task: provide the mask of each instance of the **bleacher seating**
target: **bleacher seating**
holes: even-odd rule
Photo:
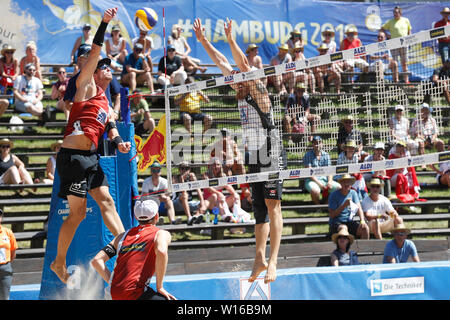
[[[174,234],[169,261],[168,274],[183,273],[220,272],[227,270],[249,270],[254,253],[254,246],[253,224],[237,224],[220,222],[216,225],[203,223],[190,226],[185,224],[162,226],[167,230]],[[43,256],[45,252],[46,234],[44,228],[50,205],[52,185],[41,183],[32,186],[16,185],[0,185],[0,206],[6,213],[2,223],[11,227],[19,243],[16,260],[13,265],[15,270],[14,284],[33,283],[39,282]],[[285,217],[279,267],[316,266],[319,259],[328,256],[335,246],[329,240],[327,236],[328,214],[326,205],[312,205],[310,201],[301,196],[305,192],[300,188],[289,184],[282,192],[290,198],[282,201],[282,211],[289,211],[289,217]],[[46,159],[53,154],[49,146],[56,140],[62,138],[62,130],[66,123],[62,114],[41,126],[35,117],[24,118],[24,124],[16,125],[9,124],[10,117],[17,114],[10,108],[0,120],[0,139],[5,137],[15,141],[14,152],[25,164],[34,177],[44,177]],[[442,252],[448,252],[448,236],[450,236],[450,200],[448,196],[425,197],[429,201],[413,203],[413,206],[420,208],[422,214],[400,214],[406,222],[422,222],[437,223],[438,227],[430,227],[412,228],[412,238],[440,237],[441,240],[416,240],[419,250],[432,259],[437,259]],[[358,240],[356,244],[358,251],[367,257],[367,261],[372,262],[379,260],[380,248],[384,248],[385,241],[370,240],[366,242]],[[44,70],[43,76],[49,79],[45,85],[44,105],[56,106],[49,96],[51,80],[56,79],[56,69],[61,65],[43,64]],[[422,185],[427,190],[440,190],[434,180],[434,173],[430,171],[422,172],[418,171],[419,179],[425,179]],[[217,112],[216,124],[221,122],[220,112],[229,112],[229,108],[204,108],[209,112]],[[159,101],[150,109],[153,114],[164,114],[164,104]],[[442,135],[449,136],[450,116],[448,110],[443,119],[443,125],[447,128]],[[324,97],[333,98],[337,95],[333,93],[311,95],[312,103]],[[235,98],[230,92],[216,95],[209,95],[211,99]],[[34,128],[37,132],[10,131],[15,126]],[[243,235],[230,234],[229,230],[242,227],[246,229]],[[199,79],[207,79],[221,74],[208,73],[195,75]],[[343,88],[363,86],[372,86],[371,82],[370,83],[344,84]],[[139,175],[139,188],[143,179],[149,176],[148,172]],[[399,209],[410,205],[395,202],[394,206]],[[364,114],[358,122],[364,127]],[[232,250],[236,246],[240,246],[239,250]],[[354,95],[363,95],[357,91]],[[236,269],[237,265],[245,269]],[[205,233],[210,228],[211,234]],[[374,120],[373,125],[378,125]],[[211,262],[207,268],[207,262]],[[204,65],[210,67],[214,65]]]

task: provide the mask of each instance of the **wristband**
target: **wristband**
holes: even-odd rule
[[[99,26],[94,37],[93,42],[95,44],[101,47],[102,47],[104,39],[105,32],[107,27],[108,23],[102,21]]]
[[[117,136],[112,139],[112,144],[114,148],[116,148],[119,146],[117,145],[123,142],[123,139],[119,136]]]

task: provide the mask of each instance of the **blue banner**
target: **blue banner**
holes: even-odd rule
[[[450,261],[434,261],[432,262],[364,265],[357,266],[306,268],[278,269],[276,281],[266,285],[263,281],[263,275],[252,284],[247,281],[250,271],[243,272],[166,276],[164,282],[164,288],[178,299],[195,301],[204,300],[347,300],[446,300],[450,299],[450,293],[448,289],[450,282]],[[39,286],[33,285],[13,286],[11,292],[11,300],[38,299]],[[155,288],[154,277],[150,285]],[[83,298],[89,299],[88,295]]]
[[[150,0],[146,1],[140,0],[115,1],[111,0],[46,0],[42,1],[30,0],[6,0],[7,4],[2,6],[2,19],[0,19],[0,42],[12,44],[17,50],[16,56],[20,59],[24,54],[26,44],[30,39],[38,43],[38,55],[43,63],[69,63],[72,49],[76,39],[82,35],[81,27],[87,22],[93,26],[92,34],[96,30],[104,10],[109,7],[115,6],[119,8],[118,19],[110,24],[119,24],[122,35],[127,42],[130,50],[131,40],[138,36],[139,31],[134,22],[134,14],[140,7],[149,7],[155,10],[159,18],[156,25],[149,34],[155,44],[151,55],[156,65],[163,54],[163,48],[174,24],[183,26],[183,34],[192,50],[191,56],[197,57],[204,63],[212,63],[205,51],[197,41],[192,30],[193,22],[196,17],[201,18],[206,29],[206,33],[211,42],[232,61],[231,53],[225,39],[223,24],[227,16],[235,22],[234,32],[238,43],[244,50],[251,43],[257,43],[260,47],[259,51],[264,63],[269,63],[271,57],[277,53],[278,46],[286,42],[294,28],[298,29],[302,32],[306,58],[317,55],[317,47],[321,41],[321,31],[330,28],[336,31],[335,42],[339,45],[343,38],[346,27],[353,24],[359,29],[359,37],[364,44],[375,42],[379,27],[393,17],[393,10],[395,3],[373,3],[279,0],[264,1],[258,0],[176,0],[168,1]],[[440,12],[444,6],[450,6],[450,2],[429,2],[425,3],[401,3],[404,17],[410,18],[413,33],[430,28],[433,23],[441,19]],[[163,8],[165,13],[165,42],[163,32]]]

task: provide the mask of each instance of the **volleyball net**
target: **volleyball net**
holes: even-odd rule
[[[435,120],[439,136],[446,145],[450,129],[448,119],[450,110],[443,94],[450,82],[446,77],[435,83],[430,80],[435,70],[443,65],[438,50],[437,39],[450,36],[450,26],[423,31],[406,37],[372,43],[358,48],[318,56],[260,69],[218,77],[203,81],[195,81],[189,76],[185,84],[168,88],[165,94],[165,107],[166,163],[170,191],[177,191],[281,179],[294,179],[346,173],[366,172],[432,164],[450,160],[450,153],[433,149],[427,150],[425,154],[418,154],[416,150],[411,150],[411,156],[392,160],[336,165],[336,160],[343,146],[338,144],[339,132],[345,130],[345,122],[350,120],[354,130],[361,132],[363,151],[371,154],[375,143],[383,142],[388,150],[397,142],[389,126],[389,120],[395,115],[395,105],[403,105],[403,115],[420,133],[424,127],[421,111],[424,101],[433,109],[431,115]],[[315,136],[321,136],[322,149],[330,154],[332,166],[305,168],[303,158],[310,149]],[[197,175],[197,181],[182,181],[175,179],[186,166]],[[305,108],[298,97],[294,100],[297,91],[303,91],[303,97],[309,96],[310,105],[309,113],[305,113]],[[318,83],[324,80],[324,93],[320,94]],[[408,70],[402,70],[402,58],[406,58]],[[263,168],[258,172],[252,171],[252,164]],[[409,81],[402,81],[407,75]]]

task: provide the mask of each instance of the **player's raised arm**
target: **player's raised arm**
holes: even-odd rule
[[[83,68],[78,77],[76,83],[77,91],[81,89],[81,91],[85,90],[86,86],[93,81],[92,77],[97,67],[97,65],[104,39],[105,32],[108,24],[115,16],[117,12],[117,8],[111,8],[104,11],[103,17],[94,37],[91,50],[86,64]]]
[[[224,76],[230,75],[233,70],[229,62],[226,57],[213,46],[204,35],[204,28],[202,25],[201,21],[198,17],[196,20],[195,18],[193,29],[198,40],[202,45],[205,49],[208,55],[222,72]]]
[[[251,71],[251,67],[248,62],[247,58],[242,50],[240,49],[232,35],[232,21],[227,18],[226,22],[224,24],[224,28],[225,32],[233,57],[234,60],[241,72],[246,72]]]

